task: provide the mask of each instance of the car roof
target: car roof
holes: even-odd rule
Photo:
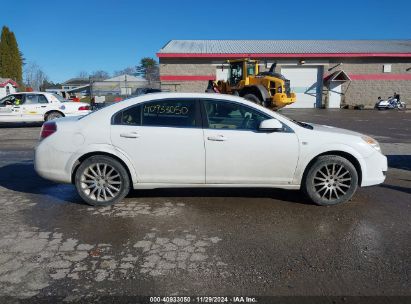
[[[169,92],[161,92],[157,93],[153,93],[141,95],[120,101],[107,107],[103,108],[95,113],[99,115],[106,115],[115,112],[133,105],[158,99],[171,99],[186,98],[211,99],[227,101],[231,101],[239,103],[253,107],[257,109],[270,115],[273,115],[273,112],[269,109],[256,104],[238,96],[232,95],[213,93],[191,93]]]

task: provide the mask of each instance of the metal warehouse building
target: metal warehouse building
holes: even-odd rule
[[[338,108],[342,105],[358,105],[373,106],[379,96],[386,98],[396,92],[400,94],[402,99],[410,104],[411,100],[411,40],[170,40],[157,54],[160,64],[160,78],[162,88],[173,91],[186,92],[204,92],[207,86],[208,80],[226,80],[228,76],[227,60],[243,58],[259,59],[261,71],[269,69],[272,63],[277,62],[276,71],[281,73],[291,81],[291,90],[297,93],[297,102],[289,107],[311,108],[316,107]]]

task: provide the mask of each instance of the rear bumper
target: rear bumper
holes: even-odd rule
[[[369,157],[364,159],[365,163],[365,168],[363,168],[361,185],[362,187],[375,185],[383,183],[385,181],[386,175],[387,169],[388,171],[387,157],[377,151]]]
[[[65,167],[70,157],[71,153],[65,153],[61,151],[54,149],[51,145],[47,144],[47,138],[36,146],[35,151],[35,157],[34,166],[37,173],[42,177],[46,179],[58,182],[67,183],[71,183],[71,172],[67,172]]]

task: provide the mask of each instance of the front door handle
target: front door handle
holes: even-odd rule
[[[207,137],[208,140],[213,141],[225,141],[228,139],[225,136],[221,135],[216,135],[218,136],[213,136]]]
[[[139,136],[140,135],[136,132],[130,132],[128,133],[122,133],[121,132],[120,137],[129,138],[138,138]]]

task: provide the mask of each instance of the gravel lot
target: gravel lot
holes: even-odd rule
[[[411,112],[328,110],[283,110],[283,114],[297,119],[347,128],[371,135],[381,142],[383,151],[389,158],[389,169],[386,182],[380,186],[360,189],[349,203],[332,207],[321,207],[310,204],[299,192],[263,189],[185,189],[134,191],[120,204],[102,208],[93,208],[82,203],[73,186],[57,184],[39,178],[33,170],[33,151],[40,129],[38,125],[0,126],[0,299],[11,301],[21,298],[80,300],[86,297],[115,297],[145,295],[215,295],[284,296],[299,295],[322,296],[411,296]]]

